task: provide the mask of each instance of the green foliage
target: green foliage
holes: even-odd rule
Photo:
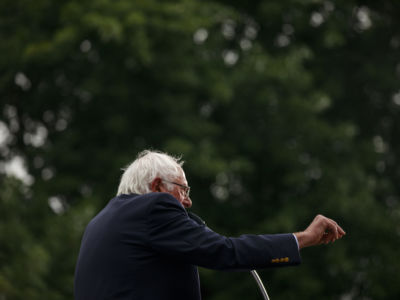
[[[400,99],[398,84],[400,37],[398,19],[399,8],[395,1],[383,1],[378,5],[370,1],[196,1],[192,0],[158,1],[9,1],[0,2],[0,88],[1,110],[0,132],[9,132],[0,137],[0,172],[5,174],[7,162],[15,156],[23,157],[34,181],[30,186],[0,174],[0,299],[71,299],[74,268],[81,236],[86,224],[115,194],[122,168],[135,158],[136,153],[148,147],[184,155],[186,175],[193,190],[194,209],[216,231],[230,236],[245,233],[291,232],[303,229],[317,213],[326,214],[342,224],[348,235],[332,246],[324,246],[302,250],[303,264],[297,268],[267,270],[260,272],[273,299],[395,299],[400,292],[395,279],[400,266],[397,261],[399,212],[399,147],[398,138]],[[201,270],[203,299],[247,299],[260,297],[250,274]]]

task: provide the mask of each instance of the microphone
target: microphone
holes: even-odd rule
[[[197,215],[193,213],[188,211],[187,214],[188,212],[188,216],[198,224],[201,225],[206,225],[205,221],[202,219]]]

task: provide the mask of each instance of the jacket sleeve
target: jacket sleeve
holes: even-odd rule
[[[293,234],[242,235],[238,237],[226,237],[214,232],[204,225],[200,225],[191,219],[180,203],[171,194],[161,193],[156,193],[149,206],[147,214],[147,230],[149,246],[155,251],[190,264],[213,269],[226,270],[249,270],[269,267],[295,265],[301,262],[297,243]]]

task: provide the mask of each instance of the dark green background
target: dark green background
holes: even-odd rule
[[[122,168],[132,161],[140,150],[152,148],[183,156],[187,178],[192,188],[193,209],[217,232],[225,234],[293,232],[304,229],[316,214],[321,213],[337,220],[348,234],[334,245],[302,249],[303,265],[295,268],[265,270],[260,272],[272,299],[399,299],[400,193],[399,137],[400,119],[400,1],[315,0],[255,1],[218,1],[90,0],[52,1],[0,0],[0,128],[4,133],[0,145],[0,299],[72,299],[74,269],[83,230],[90,219],[115,195]],[[203,299],[262,299],[255,283],[248,273],[201,270]],[[33,182],[25,184],[10,175],[7,166],[16,157],[23,159]]]

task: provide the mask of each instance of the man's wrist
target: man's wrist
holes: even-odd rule
[[[298,233],[294,233],[295,238],[296,237],[299,249],[301,249],[305,247],[306,247],[306,233],[304,232],[296,232]]]

